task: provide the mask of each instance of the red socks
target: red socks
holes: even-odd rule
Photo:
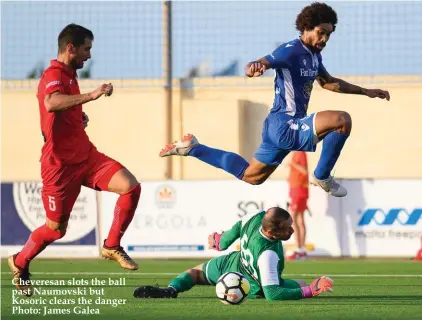
[[[138,184],[127,193],[120,196],[117,201],[114,213],[114,218],[107,238],[105,242],[105,246],[109,248],[115,248],[120,246],[120,241],[125,232],[132,220],[136,210],[140,196],[141,192],[141,188],[140,184]]]
[[[30,261],[45,249],[48,245],[64,236],[66,232],[65,230],[61,231],[52,230],[45,225],[43,225],[32,232],[32,233],[21,251],[17,255],[15,261],[15,265],[22,269],[26,269],[29,265]]]

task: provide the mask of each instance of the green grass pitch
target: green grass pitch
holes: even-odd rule
[[[15,295],[15,302],[12,296],[14,288],[6,261],[2,259],[1,294],[1,311],[2,319],[29,319],[33,318],[70,319],[252,319],[352,319],[422,319],[422,263],[410,261],[396,261],[331,260],[323,261],[287,262],[285,270],[286,278],[311,280],[320,275],[328,275],[334,279],[334,292],[311,299],[296,301],[284,301],[246,300],[243,304],[236,306],[223,305],[215,296],[214,286],[197,286],[190,291],[179,295],[179,299],[167,300],[141,300],[133,298],[133,291],[137,286],[151,284],[167,285],[170,279],[178,273],[203,262],[199,260],[139,260],[140,270],[136,272],[123,271],[114,262],[102,260],[47,260],[39,259],[32,262],[31,271],[33,280],[64,280],[65,284],[58,286],[40,286],[45,290],[60,290],[60,295],[48,294],[32,297],[32,299],[43,298],[46,305],[34,300],[31,304],[24,303],[26,299]],[[100,315],[74,314],[86,310],[87,302],[77,303],[80,297],[92,300],[90,306],[91,310],[97,309]],[[44,306],[66,314],[43,316]],[[73,279],[80,281],[85,280],[89,285],[69,285],[68,281]],[[126,299],[124,303],[114,307],[110,304],[113,299]],[[30,308],[39,310],[41,316],[26,314]],[[78,288],[82,291],[76,294],[66,294],[66,290]],[[105,285],[90,285],[94,279],[105,281]],[[94,304],[106,300],[107,304]],[[110,278],[115,284],[108,284]]]

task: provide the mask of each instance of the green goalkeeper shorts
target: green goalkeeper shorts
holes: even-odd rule
[[[217,281],[224,273],[229,272],[240,272],[240,253],[238,250],[227,255],[224,255],[214,258],[203,264],[202,269],[204,277],[208,283],[212,285],[216,285]]]

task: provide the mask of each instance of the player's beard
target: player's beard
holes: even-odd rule
[[[286,241],[290,239],[293,233],[288,234],[284,233],[282,234],[274,234],[273,238],[276,240]]]
[[[319,53],[324,49],[326,45],[323,44],[321,47],[317,47],[318,43],[313,46],[313,50],[315,53]]]
[[[84,62],[82,61],[73,60],[72,63],[72,65],[73,69],[78,70],[78,69],[82,69],[84,65]]]

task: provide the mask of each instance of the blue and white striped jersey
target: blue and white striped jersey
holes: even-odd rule
[[[327,72],[322,63],[322,58],[320,53],[312,53],[302,42],[299,38],[281,45],[270,55],[264,56],[276,73],[274,83],[275,97],[271,113],[275,114],[280,113],[286,114],[296,118],[301,118],[306,116],[314,81],[319,73]]]

